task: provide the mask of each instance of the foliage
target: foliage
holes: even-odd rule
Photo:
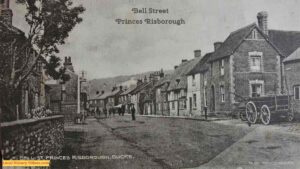
[[[29,119],[32,118],[37,119],[47,117],[53,115],[52,111],[49,109],[47,109],[43,106],[39,106],[41,107],[38,107],[34,109],[32,109],[32,111],[28,113],[25,114],[25,117]]]
[[[70,78],[65,73],[65,69],[61,67],[58,55],[59,51],[58,47],[64,44],[70,33],[75,26],[83,20],[80,16],[85,10],[81,5],[77,6],[73,5],[72,0],[16,0],[18,4],[26,6],[27,11],[25,17],[26,22],[28,23],[29,31],[23,35],[15,34],[14,36],[3,34],[0,35],[6,38],[1,38],[0,45],[0,49],[3,53],[0,58],[0,64],[4,64],[0,69],[0,107],[11,112],[16,112],[16,105],[20,103],[20,92],[24,87],[28,88],[27,82],[32,76],[37,77],[41,76],[41,70],[44,66],[46,73],[56,79],[68,80]]]

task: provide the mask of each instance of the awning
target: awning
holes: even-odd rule
[[[116,106],[113,107],[116,108],[121,108],[122,106],[122,104],[120,104]]]

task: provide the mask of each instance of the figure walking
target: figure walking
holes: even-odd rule
[[[135,121],[135,110],[136,112],[134,105],[132,105],[131,112],[132,116],[132,120]]]

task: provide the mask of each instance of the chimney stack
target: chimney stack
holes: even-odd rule
[[[184,63],[188,61],[187,59],[182,59],[182,63]]]
[[[222,44],[222,42],[215,42],[214,45],[214,51],[216,51]]]
[[[0,5],[0,17],[6,24],[11,25],[12,25],[12,21],[13,13],[9,6],[10,1],[8,0],[1,0],[2,3]]]
[[[197,57],[201,57],[201,50],[194,50],[194,57],[196,58]]]
[[[257,14],[258,24],[259,27],[262,32],[266,35],[268,35],[268,13],[265,11],[261,11],[263,12],[260,12]]]

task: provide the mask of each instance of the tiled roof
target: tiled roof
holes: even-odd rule
[[[211,56],[212,56],[213,52],[209,53],[208,53],[204,55],[201,59],[196,65],[188,74],[189,75],[190,75],[203,72],[204,71],[208,70],[209,67],[207,62]]]
[[[297,49],[290,55],[286,58],[285,58],[283,62],[289,62],[293,61],[300,60],[300,47]]]
[[[286,57],[293,53],[294,51],[300,47],[300,31],[291,31],[273,30],[269,30],[269,35],[268,35],[271,42],[279,49],[280,53]]]
[[[213,61],[227,56],[230,56],[240,44],[244,39],[252,30],[252,29],[256,27],[256,24],[254,23],[251,24],[245,27],[239,29],[231,33],[223,43],[212,55],[209,60],[209,61]]]
[[[5,23],[1,21],[0,22],[0,35],[24,35],[24,32],[17,28],[11,25]]]
[[[169,79],[170,81],[170,85],[169,85],[167,90],[169,91],[178,89],[182,89],[187,88],[187,77],[186,77],[189,72],[194,68],[196,64],[200,61],[201,57],[196,57],[186,62],[180,64],[175,70],[173,74],[172,73]]]
[[[126,95],[130,93],[137,88],[137,86],[133,86],[131,87],[120,94],[121,95]]]
[[[96,99],[98,99],[102,100],[107,98],[110,97],[114,96],[120,93],[121,92],[123,91],[119,89],[121,88],[117,88],[117,89],[113,91],[109,91],[101,95]]]
[[[136,87],[136,89],[135,89],[130,93],[135,94],[139,92],[145,88],[146,87],[154,83],[152,82],[146,82],[148,83],[144,83]]]

